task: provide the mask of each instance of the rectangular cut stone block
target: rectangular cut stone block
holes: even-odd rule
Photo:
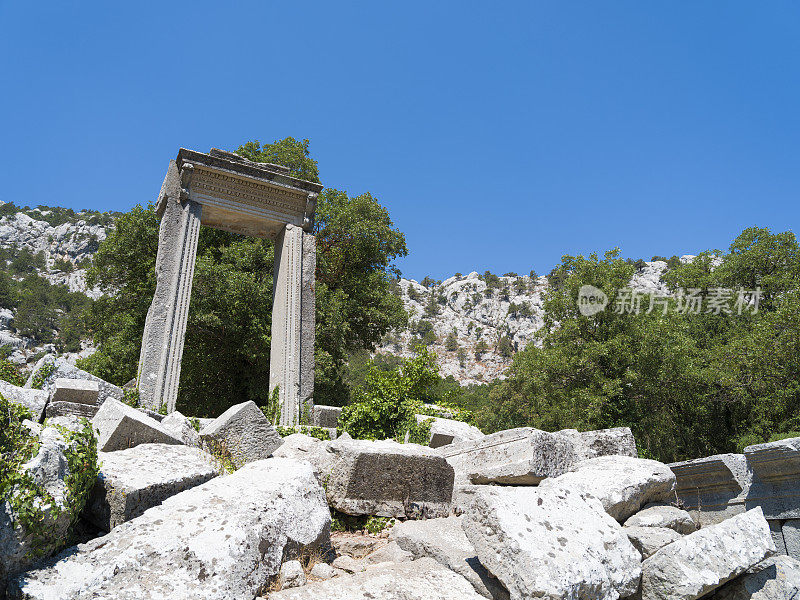
[[[602,452],[631,456],[635,456],[635,443],[629,429],[623,428],[581,433],[571,430],[550,433],[531,428],[518,428],[491,434],[480,439],[445,446],[437,450],[455,468],[457,485],[497,483],[511,485],[536,485],[545,478],[557,476],[567,472],[573,465],[582,460],[599,456]]]
[[[785,553],[795,559],[800,560],[800,519],[791,519],[784,522],[782,526],[782,535],[785,545]]]
[[[109,452],[130,448],[146,443],[181,444],[182,442],[174,437],[161,427],[160,423],[138,410],[114,399],[107,399],[92,420],[92,424],[98,434],[98,451]]]
[[[717,523],[745,511],[744,496],[749,488],[752,478],[744,455],[728,453],[675,463],[669,465],[676,477],[676,492],[684,507],[702,525]]]
[[[774,553],[775,549],[768,525],[760,509],[754,509],[745,513],[737,515],[718,524],[705,527],[662,548],[642,563],[642,600],[682,599],[693,600],[708,594],[723,584],[746,571]]]
[[[454,477],[453,468],[431,449],[413,444],[401,444],[391,441],[339,440],[329,443],[328,448],[338,455],[332,464],[327,490],[328,502],[336,509],[347,514],[410,518],[430,518],[447,516],[450,511]]]
[[[46,418],[65,416],[71,416],[82,417],[88,419],[92,419],[99,410],[99,406],[81,403],[69,402],[54,402],[52,401],[47,404],[45,411]]]
[[[321,405],[314,405],[313,410],[312,425],[325,428],[336,428],[338,425],[338,421],[341,414],[342,408],[338,407]]]
[[[771,534],[776,547],[776,554],[783,555],[787,555],[787,550],[782,529],[784,521],[776,520],[768,520]]]
[[[12,402],[23,406],[30,411],[35,421],[40,421],[48,403],[49,395],[47,391],[18,387],[0,379],[0,393],[3,397]]]
[[[301,414],[313,414],[313,402],[315,302],[315,288],[314,283],[316,259],[315,238],[296,226],[287,225],[275,241],[274,295],[272,319],[272,341],[270,359],[270,393],[278,386],[280,401],[280,424],[287,426],[299,424]]]
[[[9,586],[12,599],[42,600],[90,598],[116,600],[172,599],[215,600],[251,599],[261,594],[270,577],[278,573],[283,558],[293,558],[301,545],[313,548],[328,540],[330,528],[330,513],[321,487],[308,464],[285,459],[272,459],[251,463],[230,475],[217,478],[168,498],[142,515],[120,525],[104,536],[72,548],[13,580]]]
[[[97,405],[100,391],[98,382],[87,380],[61,378],[55,379],[51,397],[51,402],[57,402],[61,401],[91,405]]]
[[[270,457],[275,450],[283,444],[283,440],[254,402],[249,401],[231,407],[211,423],[202,428],[200,432],[201,442],[205,447],[228,454],[233,462],[237,467],[249,462]]]
[[[778,441],[746,447],[744,451],[748,464],[753,473],[753,481],[747,493],[745,502],[748,508],[760,506],[768,519],[800,519],[800,438],[791,438]]]
[[[101,467],[96,484],[84,510],[84,517],[105,531],[111,531],[114,527],[141,515],[144,511],[181,492],[206,482],[217,475],[217,468],[212,458],[201,450],[185,446],[161,444],[141,444],[136,447],[115,452],[100,452],[98,458]]]
[[[59,379],[71,379],[96,382],[98,389],[98,399],[94,404],[100,405],[108,398],[113,398],[119,400],[123,399],[123,389],[78,368],[64,359],[48,353],[40,359],[31,370],[31,374],[25,384],[24,388],[32,388],[35,379],[40,379],[44,369],[50,373],[41,380],[41,390],[51,393],[55,386],[55,382]]]

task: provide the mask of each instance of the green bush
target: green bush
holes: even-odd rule
[[[292,427],[277,426],[276,429],[281,437],[286,437],[293,434],[300,433],[321,440],[326,441],[331,439],[330,433],[328,429],[320,427],[303,425],[290,426]]]
[[[0,362],[0,380],[6,381],[16,386],[23,386],[25,382],[25,378],[19,366],[6,359],[2,359]]]
[[[389,372],[371,364],[366,375],[364,383],[354,394],[354,402],[343,408],[340,423],[343,429],[355,439],[394,439],[403,442],[408,432],[411,441],[420,441],[425,434],[424,427],[417,423],[415,415],[420,411],[432,388],[439,380],[434,354],[422,347],[416,347],[416,357],[404,361],[400,366]]]

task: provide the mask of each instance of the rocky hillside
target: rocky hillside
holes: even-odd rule
[[[463,385],[485,383],[501,377],[510,364],[514,353],[535,341],[535,333],[543,324],[543,297],[548,285],[546,277],[482,274],[472,272],[465,276],[458,274],[441,282],[436,282],[401,279],[396,290],[410,316],[409,329],[386,336],[377,352],[409,356],[417,343],[426,344],[437,353],[443,377],[452,376]],[[98,297],[100,291],[86,288],[86,269],[92,256],[106,236],[107,228],[112,226],[116,214],[43,207],[28,209],[8,203],[0,205],[0,244],[8,267],[21,256],[31,261],[31,270],[52,284],[64,285],[72,292],[81,292],[92,298]],[[52,344],[42,343],[18,333],[13,326],[14,310],[0,308],[0,345],[12,348],[11,360],[24,365],[45,352],[56,350]],[[660,276],[668,266],[662,261],[644,262],[630,284],[633,288],[649,292],[667,292]],[[88,343],[82,343],[80,350],[69,354],[83,356],[92,350]]]

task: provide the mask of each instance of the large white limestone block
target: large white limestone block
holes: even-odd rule
[[[653,460],[621,456],[603,456],[578,463],[569,473],[545,480],[540,484],[540,488],[576,491],[598,499],[609,514],[618,521],[623,522],[646,504],[674,500],[675,476],[668,466]]]
[[[711,592],[726,582],[743,573],[775,552],[775,548],[767,522],[760,508],[756,508],[716,524],[705,527],[662,548],[642,563],[642,600],[694,600]]]
[[[641,527],[668,528],[673,530],[682,535],[688,534],[697,530],[697,526],[689,513],[684,510],[672,505],[665,504],[663,505],[652,505],[646,507],[630,517],[624,523],[626,527]]]
[[[788,556],[774,556],[763,561],[750,569],[745,573],[719,588],[708,600],[796,600],[800,594],[800,561]]]
[[[181,444],[182,442],[164,429],[159,422],[140,411],[117,400],[109,398],[103,404],[92,419],[92,424],[98,435],[98,451],[109,452],[135,447],[140,444],[148,443]]]
[[[229,454],[233,464],[237,467],[252,461],[268,458],[284,441],[263,413],[253,401],[248,401],[231,407],[209,424],[202,428],[200,432],[201,443],[214,450]]]
[[[641,573],[639,553],[630,542],[620,525],[604,511],[599,502],[568,489],[548,489],[524,487],[491,488],[477,490],[464,516],[463,527],[482,564],[506,586],[512,600],[528,598],[591,598],[595,600],[615,600],[632,595],[637,591]]]
[[[155,444],[141,444],[132,448],[114,452],[100,452],[98,458],[101,466],[97,481],[83,513],[91,522],[105,531],[109,531],[121,524],[141,515],[144,511],[181,492],[204,483],[217,475],[217,466],[209,455],[198,449],[181,445]]]
[[[299,546],[320,544],[329,536],[330,515],[323,491],[307,464],[284,458],[252,462],[230,475],[213,479],[201,485],[171,497],[142,515],[117,527],[107,535],[66,551],[35,570],[21,575],[10,583],[11,599],[50,600],[57,598],[113,598],[117,600],[134,600],[162,598],[210,600],[251,599],[260,594],[270,577],[278,573],[284,557],[291,559]]]

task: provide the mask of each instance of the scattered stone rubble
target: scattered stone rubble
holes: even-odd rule
[[[446,425],[453,439],[430,440],[431,447],[385,441],[352,440],[346,434],[330,442],[295,433],[282,439],[253,403],[238,404],[196,431],[192,420],[176,412],[160,421],[115,399],[107,397],[92,420],[100,452],[100,475],[80,518],[100,529],[98,536],[36,564],[19,559],[24,544],[11,525],[7,504],[0,513],[0,553],[10,599],[88,598],[155,599],[160,598],[381,599],[637,599],[796,600],[800,595],[800,507],[795,501],[800,481],[800,439],[748,447],[742,455],[725,455],[670,465],[636,457],[635,440],[626,428],[581,433],[571,430],[549,433],[525,427],[484,436]],[[32,400],[22,388],[9,389],[8,398],[44,413],[51,402],[90,403],[102,385],[54,381],[49,391]],[[331,508],[354,517],[397,518],[391,530],[381,535],[331,534]],[[43,441],[35,462],[58,466],[57,430],[28,421]],[[210,453],[213,444],[238,449],[239,469],[229,475]],[[62,468],[39,468],[43,485],[56,489],[65,476]],[[73,414],[52,420],[73,429],[81,424]],[[319,426],[331,424],[337,411],[318,411]],[[54,540],[53,551],[63,547],[64,539]]]

